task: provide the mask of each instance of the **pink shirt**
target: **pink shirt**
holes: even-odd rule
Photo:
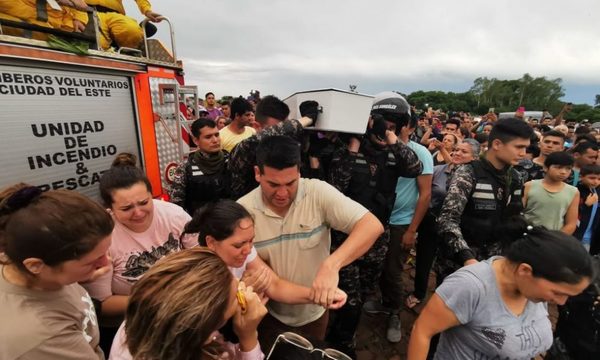
[[[198,245],[196,236],[186,236],[181,243],[179,239],[185,225],[191,218],[181,207],[165,201],[153,200],[154,206],[154,214],[152,224],[145,232],[137,233],[128,229],[116,221],[112,234],[112,243],[109,251],[112,261],[112,270],[90,283],[82,284],[93,298],[103,301],[111,295],[129,295],[132,286],[155,262],[166,255],[184,248],[190,248]]]
[[[109,356],[109,360],[132,360],[132,357],[128,350],[126,343],[126,336],[123,321],[117,332],[113,341]],[[234,358],[231,360],[260,360],[264,359],[264,355],[258,343],[255,348],[248,352],[241,351],[238,344],[227,342],[226,345],[230,351],[234,354]],[[219,332],[213,332],[212,337],[217,336]]]

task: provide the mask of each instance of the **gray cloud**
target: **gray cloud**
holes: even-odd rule
[[[188,82],[198,84],[200,91],[212,90],[219,94],[240,94],[258,88],[264,93],[275,93],[285,97],[293,91],[324,87],[347,87],[349,83],[358,84],[359,90],[372,93],[390,89],[410,91],[422,88],[460,91],[466,90],[476,77],[516,78],[527,72],[534,76],[562,77],[569,86],[600,84],[600,31],[595,14],[600,13],[600,1],[584,0],[567,2],[552,0],[443,1],[439,0],[376,0],[369,2],[330,0],[279,1],[271,0],[237,1],[154,1],[154,10],[168,16],[175,25],[179,56],[184,60]],[[128,12],[139,19],[139,11],[129,1]]]

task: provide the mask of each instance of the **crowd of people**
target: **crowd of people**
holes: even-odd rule
[[[598,328],[589,330],[596,348],[576,349],[585,334],[573,340],[573,311],[561,311],[556,335],[548,316],[548,303],[569,309],[568,298],[596,297],[600,237],[597,187],[600,183],[600,163],[595,131],[585,125],[563,123],[562,118],[526,119],[519,110],[514,117],[500,119],[492,112],[478,118],[463,112],[418,111],[399,95],[390,91],[375,96],[364,135],[317,131],[321,106],[314,100],[300,104],[301,119],[289,119],[290,108],[277,97],[254,94],[218,104],[211,91],[200,106],[191,105],[193,151],[177,168],[167,201],[153,199],[151,184],[132,154],[120,154],[100,180],[101,205],[77,193],[59,189],[45,192],[26,184],[16,184],[0,192],[0,328],[0,359],[103,359],[107,354],[110,359],[262,359],[287,338],[298,352],[311,353],[313,345],[338,349],[337,358],[355,358],[355,335],[362,312],[387,314],[387,340],[394,344],[410,333],[408,359],[529,359],[548,351],[558,340],[575,359],[598,358]],[[400,311],[425,305],[412,330],[401,323]],[[407,284],[402,274],[413,260],[415,268],[414,284]],[[434,294],[427,299],[428,280],[433,270],[437,284]],[[272,351],[272,358],[296,358],[286,350]],[[298,345],[298,339],[308,339],[307,345]],[[598,311],[587,303],[586,311]]]

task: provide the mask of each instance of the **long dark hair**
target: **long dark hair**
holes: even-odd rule
[[[111,234],[114,224],[112,219],[105,209],[95,202],[83,195],[73,191],[63,190],[51,190],[43,193],[36,187],[22,183],[0,190],[0,252],[4,252],[8,259],[0,259],[0,263],[7,264],[13,264],[25,274],[32,275],[23,264],[24,260],[30,258],[39,258],[48,266],[55,266],[69,260],[77,259],[93,250],[99,242]]]
[[[206,246],[206,238],[209,234],[218,241],[222,241],[232,235],[242,219],[248,218],[252,219],[250,214],[243,206],[236,202],[231,200],[220,200],[220,201],[206,204],[195,212],[191,220],[185,226],[181,238],[187,234],[191,234],[198,233],[198,241],[201,246]]]
[[[516,264],[526,263],[532,267],[533,275],[554,282],[563,282],[569,284],[578,284],[583,278],[588,278],[593,282],[597,271],[591,256],[578,239],[559,231],[549,230],[540,226],[530,226],[521,216],[509,218],[500,231],[502,240],[505,245],[503,255],[510,261]]]

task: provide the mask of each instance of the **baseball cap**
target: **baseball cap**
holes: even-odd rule
[[[199,113],[203,113],[203,112],[207,114],[209,113],[207,109],[205,107],[201,106],[199,106],[198,109]]]

